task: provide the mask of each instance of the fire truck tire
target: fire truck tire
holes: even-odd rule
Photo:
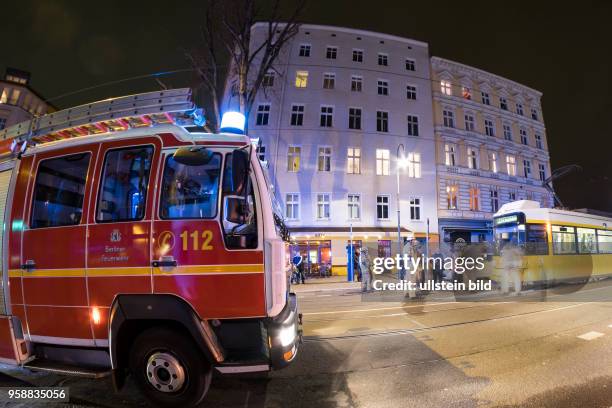
[[[156,405],[164,407],[193,407],[202,401],[209,388],[212,376],[212,366],[204,357],[194,342],[188,335],[167,327],[154,327],[143,332],[135,339],[130,351],[130,372],[138,386],[146,397]]]

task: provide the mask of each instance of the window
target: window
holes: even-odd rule
[[[334,46],[328,46],[326,49],[326,58],[329,59],[336,59],[337,57],[337,52],[338,48]]]
[[[307,87],[308,77],[308,71],[297,71],[296,73],[295,86],[297,88],[305,88]]]
[[[446,186],[447,200],[447,209],[457,209],[457,204],[458,186],[455,184],[450,184]]]
[[[288,220],[298,220],[300,217],[300,201],[298,193],[286,193],[285,208],[285,215]]]
[[[361,76],[357,76],[353,75],[352,77],[351,75],[351,91],[356,92],[360,92],[362,91],[362,87],[363,79]]]
[[[490,98],[488,93],[483,91],[484,92],[481,92],[482,103],[486,105],[490,105]]]
[[[379,53],[378,56],[378,65],[383,66],[388,66],[388,55],[386,54]]]
[[[552,225],[552,238],[553,254],[572,254],[576,253],[576,227]]]
[[[311,51],[311,45],[309,44],[301,44],[299,50],[299,56],[302,57],[310,57]]]
[[[265,156],[266,150],[266,146],[261,144],[260,143],[257,147],[257,149],[258,159],[263,162],[266,161]]]
[[[383,149],[376,149],[376,175],[390,175],[390,161],[389,156],[390,158],[389,150]]]
[[[489,171],[494,172],[492,173],[497,173],[498,169],[497,160],[497,153],[495,152],[489,152],[488,156],[489,166]]]
[[[454,166],[456,165],[455,154],[455,146],[450,144],[445,144],[445,164],[448,166]]]
[[[419,136],[418,117],[413,115],[408,115],[407,118],[407,131],[409,136]]]
[[[106,154],[101,185],[97,207],[96,222],[108,222],[131,221],[143,219],[145,214],[145,205],[152,157],[154,149],[151,145],[144,147],[132,147],[124,149],[110,150]]]
[[[525,178],[529,178],[531,174],[531,163],[529,160],[525,159],[523,161],[524,176]]]
[[[468,131],[474,131],[475,129],[475,119],[473,115],[471,114],[466,114],[464,115],[465,123],[465,130]]]
[[[539,179],[543,182],[546,178],[546,168],[545,164],[539,163],[541,164],[538,164],[539,175]]]
[[[527,132],[524,128],[520,128],[519,131],[521,144],[526,145],[528,144],[528,139]]]
[[[524,115],[523,109],[523,105],[519,103],[517,103],[516,106],[516,113],[519,115]]]
[[[4,118],[0,118],[0,130],[4,129],[6,126],[6,122],[8,121]]]
[[[405,69],[408,71],[415,71],[416,69],[415,65],[415,61],[414,59],[406,58],[405,63]]]
[[[324,219],[330,219],[330,193],[318,193],[317,196],[317,219],[321,220]]]
[[[415,178],[421,178],[421,160],[420,153],[409,152],[407,157],[408,161],[408,176]]]
[[[463,86],[462,89],[462,97],[467,100],[471,100],[472,98],[472,92],[470,88],[465,86]]]
[[[333,107],[331,106],[321,106],[320,122],[320,126],[323,127],[332,127],[333,125]]]
[[[597,253],[597,244],[596,233],[595,229],[585,228],[576,228],[577,233],[578,253]]]
[[[265,87],[272,87],[274,86],[275,72],[273,71],[268,71],[264,76],[262,83],[262,86]]]
[[[388,95],[389,91],[389,88],[388,81],[384,80],[379,80],[378,79],[377,84],[378,95]]]
[[[454,128],[454,112],[450,110],[444,108],[443,113],[443,123],[445,127]]]
[[[488,136],[494,137],[495,135],[494,125],[492,120],[488,119],[486,119],[484,120],[485,130],[485,134]]]
[[[410,215],[410,219],[413,220],[421,220],[421,199],[416,197],[412,197],[409,199]]]
[[[407,99],[412,100],[416,100],[417,98],[417,91],[416,86],[411,85],[407,85],[406,88],[406,95]]]
[[[515,201],[516,201],[516,192],[514,191],[510,191],[509,194],[509,198],[510,202]]]
[[[87,153],[73,155],[41,161],[38,167],[34,190],[31,221],[30,225],[31,229],[75,225],[80,223],[82,216],[86,179],[91,154]]]
[[[445,80],[441,80],[440,83],[440,85],[441,93],[448,96],[452,95],[452,90],[450,81]]]
[[[536,134],[534,135],[536,147],[539,149],[543,149],[542,136],[542,135],[538,133],[534,133]]]
[[[0,96],[0,104],[4,104],[8,102],[8,96],[10,89],[11,88],[5,88],[2,90],[2,94]]]
[[[500,97],[499,99],[500,109],[504,110],[508,110],[508,108],[507,99],[504,97]]]
[[[219,191],[219,183],[221,171],[221,154],[214,154],[208,163],[200,166],[188,166],[176,162],[172,155],[168,156],[164,169],[160,202],[160,218],[165,219],[195,219],[212,218],[216,217]]]
[[[295,172],[299,171],[300,167],[301,155],[301,146],[288,146],[287,163],[287,171],[291,172]]]
[[[597,230],[597,235],[598,249],[599,253],[612,253],[612,231]]]
[[[497,189],[492,187],[490,190],[490,202],[491,210],[494,214],[495,213],[499,210],[499,194]]]
[[[361,129],[362,110],[359,108],[349,108],[349,129]]]
[[[319,147],[318,152],[318,162],[317,167],[318,171],[323,171],[327,172],[331,171],[331,147]]]
[[[533,108],[531,110],[531,117],[532,119],[537,121],[538,119],[538,113],[537,109]]]
[[[16,105],[17,105],[19,98],[21,94],[21,90],[17,89],[13,89],[11,94],[11,98],[10,99],[9,104]]]
[[[264,126],[269,124],[270,106],[270,104],[260,104],[257,109],[256,120],[256,125],[260,126]]]
[[[377,198],[377,219],[382,220],[388,220],[389,218],[389,196],[382,195],[378,195]]]
[[[359,147],[349,147],[347,150],[347,174],[360,174],[360,163],[361,155]]]
[[[526,224],[526,236],[525,249],[527,255],[548,255],[548,245],[546,224]]]
[[[467,151],[467,155],[468,167],[471,169],[478,169],[478,153],[476,149],[472,147],[468,147]]]
[[[377,111],[377,131],[380,132],[388,132],[388,112],[384,111]]]
[[[469,206],[470,211],[479,211],[480,209],[479,201],[480,191],[477,186],[471,186],[469,190],[470,203]]]
[[[363,62],[363,50],[355,49],[353,49],[352,54],[352,58],[353,62]]]
[[[323,88],[326,89],[334,89],[335,85],[335,74],[333,73],[325,73],[324,75],[323,84]]]
[[[511,155],[507,155],[506,158],[507,171],[508,175],[512,176],[516,176],[516,159],[515,157]]]
[[[512,140],[512,132],[511,128],[509,124],[503,124],[503,127],[504,139],[510,141]]]
[[[349,193],[347,203],[348,201],[348,218],[351,220],[359,220],[360,218],[360,195],[356,194],[350,194]]]
[[[292,105],[291,116],[291,126],[303,126],[303,125],[305,106],[301,104],[294,104]]]

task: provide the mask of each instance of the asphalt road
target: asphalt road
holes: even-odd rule
[[[489,296],[478,301],[455,301],[452,295],[432,295],[425,301],[390,301],[366,300],[358,293],[341,290],[324,290],[300,293],[299,299],[304,318],[305,341],[294,364],[287,369],[263,375],[216,377],[203,407],[471,407],[612,407],[612,301],[612,288],[594,283],[584,289],[580,296],[563,296],[548,293],[543,303],[543,292],[534,291],[519,297],[502,298]],[[72,406],[86,407],[147,406],[131,384],[119,395],[114,394],[108,382],[76,379],[1,367],[0,386],[17,386],[21,384],[70,386]],[[0,400],[0,406],[18,406],[4,400]]]

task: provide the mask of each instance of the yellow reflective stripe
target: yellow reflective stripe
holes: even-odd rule
[[[101,276],[136,276],[151,275],[151,267],[132,267],[130,268],[91,268],[87,270],[87,275],[92,277]]]
[[[237,264],[235,265],[211,265],[189,266],[180,266],[173,268],[154,268],[154,274],[159,275],[171,275],[192,274],[196,275],[201,274],[228,273],[264,273],[264,268],[263,264]]]
[[[32,277],[85,277],[85,269],[35,269],[31,271],[26,271],[14,270],[12,271],[17,272],[20,274],[15,276]]]

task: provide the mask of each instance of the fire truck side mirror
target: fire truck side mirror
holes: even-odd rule
[[[209,150],[202,146],[187,146],[178,148],[173,155],[174,160],[178,163],[188,166],[201,166],[207,164],[212,159],[213,153]]]
[[[229,223],[231,225],[225,225],[227,230],[229,226],[234,226],[244,224],[246,221],[245,212],[245,208],[244,197],[234,195],[224,196],[224,206],[225,224]]]
[[[243,149],[237,149],[232,152],[231,172],[232,174],[232,190],[235,195],[246,197],[248,188],[247,189],[249,173],[249,155],[247,151]]]

